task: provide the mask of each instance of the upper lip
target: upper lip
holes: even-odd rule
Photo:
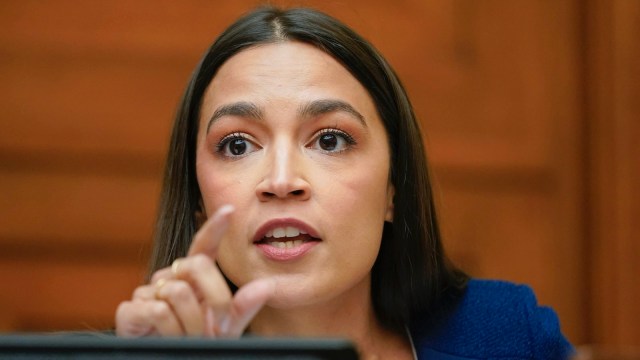
[[[310,236],[314,238],[319,238],[318,231],[308,224],[301,220],[293,218],[280,218],[276,219],[273,219],[266,222],[258,228],[253,238],[254,243],[261,241],[265,236],[267,232],[276,228],[283,227],[294,227],[304,231]]]

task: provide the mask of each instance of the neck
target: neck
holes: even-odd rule
[[[362,359],[388,358],[405,359],[412,358],[411,347],[406,335],[392,332],[383,327],[377,319],[373,307],[370,296],[370,287],[367,281],[364,291],[354,291],[341,297],[323,303],[284,309],[265,306],[251,323],[250,331],[255,334],[263,336],[323,337],[340,337],[349,339],[355,343]]]

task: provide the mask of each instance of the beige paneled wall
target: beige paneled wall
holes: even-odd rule
[[[631,30],[614,24],[634,24],[638,9],[621,0],[606,24],[588,16],[596,6],[609,8],[605,2],[553,1],[375,1],[352,1],[306,1],[301,4],[319,7],[352,25],[386,55],[406,85],[421,120],[438,186],[446,245],[455,261],[474,276],[505,279],[532,284],[542,303],[552,305],[559,313],[565,331],[574,343],[599,342],[640,344],[638,327],[619,326],[620,335],[608,337],[593,329],[628,310],[629,305],[608,297],[609,290],[600,289],[605,272],[620,281],[610,286],[630,286],[623,270],[593,272],[590,261],[595,258],[606,268],[634,245],[632,232],[619,233],[619,248],[596,255],[593,245],[602,246],[602,239],[591,236],[592,215],[611,205],[598,176],[613,176],[613,181],[627,181],[618,188],[617,196],[639,198],[629,179],[639,180],[638,169],[630,156],[633,147],[617,149],[622,173],[607,174],[607,163],[589,164],[610,154],[612,143],[591,149],[595,125],[608,129],[607,114],[615,111],[626,130],[621,136],[638,136],[635,102],[622,103],[590,90],[604,80],[585,74],[587,65],[605,74],[612,64],[584,50],[601,33],[616,38],[619,83],[607,84],[630,96],[640,83],[625,80],[626,66],[637,72],[638,52],[625,53],[625,44],[633,43]],[[162,166],[173,114],[189,74],[210,41],[237,16],[255,5],[257,1],[128,1],[88,2],[77,0],[50,2],[15,0],[0,3],[0,231],[0,330],[27,330],[102,328],[110,326],[117,302],[127,298],[143,276],[157,202]],[[617,211],[638,215],[637,201]],[[603,309],[614,302],[620,306],[614,316]],[[595,100],[606,101],[605,109],[589,107]],[[612,225],[604,219],[596,224],[600,230]],[[629,16],[619,6],[635,8]]]

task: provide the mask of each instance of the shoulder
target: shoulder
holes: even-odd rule
[[[428,353],[431,359],[437,353],[450,356],[441,359],[553,359],[566,359],[572,351],[571,346],[561,333],[558,319],[553,309],[538,306],[534,292],[526,285],[516,285],[505,281],[471,280],[468,284],[465,294],[450,316],[435,330],[428,334],[419,322],[412,327],[412,335],[418,354],[422,353],[421,359]]]

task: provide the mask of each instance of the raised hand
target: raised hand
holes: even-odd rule
[[[273,279],[257,279],[239,288],[235,295],[231,293],[224,277],[215,263],[220,242],[228,226],[233,207],[227,205],[222,207],[206,221],[196,234],[188,253],[187,257],[175,260],[171,267],[163,268],[154,273],[150,284],[141,286],[136,289],[131,300],[122,302],[116,312],[116,334],[123,337],[158,336],[196,336],[219,337],[239,337],[259,310],[273,295],[275,286]]]

